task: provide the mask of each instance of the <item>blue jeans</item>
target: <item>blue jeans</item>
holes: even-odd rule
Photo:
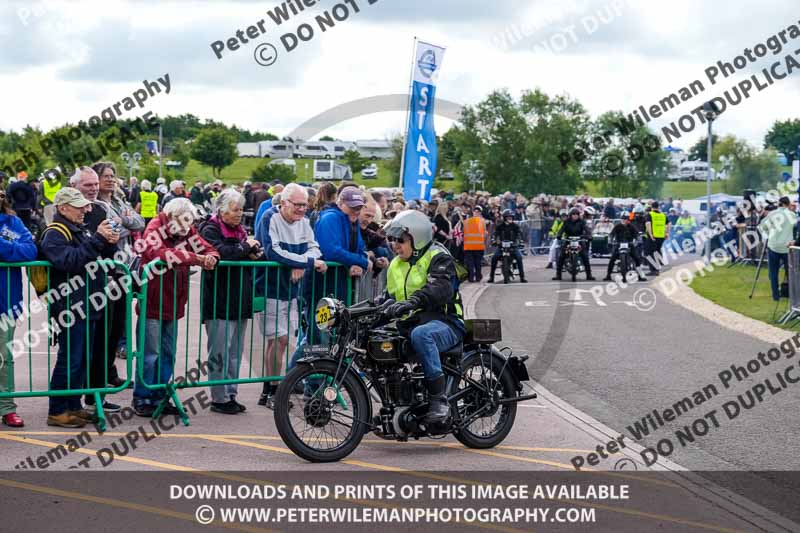
[[[541,246],[542,238],[542,229],[531,229],[529,233],[529,246],[532,252],[536,254],[535,249]]]
[[[773,300],[777,302],[780,298],[779,283],[779,274],[781,263],[782,263],[788,277],[788,253],[786,254],[778,253],[768,249],[768,262],[769,276]]]
[[[461,340],[450,326],[441,321],[434,320],[413,328],[409,339],[422,365],[426,379],[431,380],[438,378],[443,374],[440,357],[440,353],[457,345]]]
[[[51,390],[83,389],[86,385],[86,370],[88,362],[87,347],[91,347],[93,343],[95,321],[90,320],[87,334],[87,322],[83,320],[76,320],[74,324],[59,333],[57,359],[54,367],[50,385]],[[68,411],[76,411],[82,409],[80,396],[54,396],[49,398],[49,415],[56,416]]]
[[[166,395],[166,391],[162,389],[153,390],[146,388],[145,385],[167,384],[173,375],[175,353],[176,349],[177,321],[162,321],[155,319],[146,319],[145,326],[145,335],[143,371],[142,376],[137,375],[133,396],[133,404],[138,405],[148,404],[157,406]],[[159,333],[161,337],[160,348],[159,347]]]

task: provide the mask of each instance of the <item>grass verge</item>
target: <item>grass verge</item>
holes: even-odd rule
[[[756,271],[755,266],[745,265],[725,266],[717,268],[703,277],[696,276],[690,286],[699,295],[721,306],[751,318],[788,330],[798,330],[797,322],[791,323],[787,326],[780,326],[774,322],[787,310],[788,300],[782,299],[776,308],[776,302],[772,301],[766,260],[760,273],[754,294],[752,299],[748,298],[752,287]]]

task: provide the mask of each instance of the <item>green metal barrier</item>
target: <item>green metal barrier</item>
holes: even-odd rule
[[[83,301],[87,312],[94,296],[89,293],[90,274],[71,275],[67,287],[51,285],[51,264],[46,261],[32,261],[20,263],[0,263],[0,272],[5,274],[5,289],[6,309],[11,309],[11,274],[17,269],[26,269],[32,267],[45,267],[47,277],[47,287],[40,300],[29,281],[23,275],[23,298],[20,319],[25,321],[27,328],[21,339],[14,339],[17,319],[9,313],[0,316],[0,357],[0,399],[35,397],[68,397],[90,395],[94,397],[99,429],[105,430],[106,418],[102,408],[103,396],[117,393],[127,388],[133,376],[132,358],[128,358],[126,365],[126,381],[117,387],[108,387],[109,351],[107,342],[103,355],[103,386],[91,386],[91,359],[99,354],[92,354],[90,343],[86,342],[86,350],[79,354],[71,353],[70,337],[75,334],[76,323],[59,322],[62,316],[50,316],[53,304],[63,299],[65,309],[71,309]],[[122,272],[120,279],[124,294],[123,303],[126,317],[124,331],[128,353],[132,353],[133,331],[131,325],[131,312],[132,296],[130,270],[124,263],[108,259],[98,259],[96,275],[106,276],[103,270],[116,268],[118,272]],[[66,366],[66,388],[51,389],[51,377],[59,361],[57,354],[51,353],[57,339],[66,343],[66,359],[60,362]],[[15,377],[15,359],[23,356],[27,350],[27,359],[22,359],[28,371],[27,390],[17,390]],[[85,357],[85,370],[76,384],[69,370],[77,357]],[[108,331],[110,324],[108,305],[103,305],[103,316],[100,320],[103,331]],[[37,369],[41,356],[46,356],[47,374]],[[91,337],[90,320],[84,320],[87,338]],[[19,343],[23,345],[22,353],[14,353]],[[46,351],[33,349],[45,345]],[[47,379],[46,385],[40,382],[45,375]],[[34,324],[44,323],[37,329],[33,328]],[[79,279],[85,289],[79,287]]]
[[[220,261],[214,270],[189,272],[189,267],[166,268],[165,262],[156,260],[145,265],[142,276],[143,282],[138,294],[139,318],[136,337],[137,391],[159,401],[153,416],[159,416],[171,398],[185,425],[190,423],[177,394],[178,389],[193,387],[212,387],[212,397],[229,393],[225,386],[281,381],[298,343],[305,341],[313,346],[325,341],[314,324],[314,308],[319,298],[332,294],[351,304],[354,284],[346,266],[329,262],[327,274],[307,274],[295,284],[290,279],[292,269],[275,262],[253,261]],[[183,282],[185,286],[186,309],[182,311],[178,298]],[[241,376],[241,367],[246,361],[248,370]],[[165,289],[165,280],[172,285],[172,290]],[[146,319],[149,311],[158,318]],[[175,363],[181,363],[182,369],[179,373]]]

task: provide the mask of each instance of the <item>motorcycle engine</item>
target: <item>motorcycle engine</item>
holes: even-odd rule
[[[385,384],[387,396],[396,406],[408,406],[415,402],[416,390],[415,381],[405,367],[400,370],[387,374]]]

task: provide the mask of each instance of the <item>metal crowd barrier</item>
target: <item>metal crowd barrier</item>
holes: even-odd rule
[[[23,297],[21,313],[18,318],[8,312],[0,316],[0,398],[59,397],[94,396],[99,430],[105,430],[106,418],[102,408],[103,396],[119,392],[127,388],[133,375],[131,357],[125,362],[126,376],[124,383],[116,387],[109,386],[109,364],[115,353],[109,353],[108,342],[104,343],[102,386],[91,386],[91,361],[99,355],[93,353],[92,342],[84,342],[86,348],[79,353],[72,353],[72,340],[74,335],[83,334],[90,340],[99,335],[106,337],[114,319],[109,314],[109,305],[103,305],[103,317],[98,320],[78,320],[81,316],[81,308],[85,313],[95,301],[102,302],[101,297],[89,293],[90,272],[70,276],[69,281],[57,286],[51,285],[51,264],[44,260],[17,263],[0,263],[0,271],[6,274],[5,292],[6,308],[11,309],[11,274],[19,270],[23,280]],[[125,307],[124,333],[128,353],[132,352],[131,304],[132,296],[130,271],[125,263],[107,259],[98,259],[94,276],[105,276],[104,269],[121,271],[119,293],[107,294],[108,300],[117,295]],[[33,289],[25,269],[33,267],[46,269],[47,283],[46,290],[40,298]],[[52,377],[57,366],[66,368],[66,387],[52,388]],[[72,315],[59,312],[57,316],[50,316],[53,304],[62,300],[65,310],[73,310]],[[27,373],[26,387],[20,390],[15,379],[15,372]],[[59,362],[57,341],[65,341],[67,355]],[[21,319],[27,326],[27,330],[21,337],[15,334],[16,325]],[[75,377],[70,370],[75,363],[85,367]],[[76,327],[87,328],[77,332]],[[111,286],[106,282],[104,290]],[[85,308],[78,307],[82,301]]]
[[[164,291],[164,277],[172,276],[173,290],[180,277],[179,269],[174,268],[159,274],[147,275],[164,266],[164,262],[154,261],[144,267],[143,283],[139,294],[140,318],[137,328],[137,384],[160,403],[152,416],[158,417],[171,398],[185,425],[190,423],[177,394],[178,389],[194,387],[212,387],[212,401],[222,393],[226,398],[238,384],[275,382],[281,380],[299,344],[313,346],[326,342],[314,324],[314,309],[319,298],[332,295],[351,305],[362,283],[354,283],[346,266],[328,262],[328,273],[307,274],[293,287],[287,287],[286,277],[292,270],[275,262],[253,261],[222,261],[211,271],[190,271],[185,314],[181,319],[177,307],[177,291]],[[158,326],[142,319],[152,302],[148,302],[148,287],[158,283]],[[149,353],[144,353],[149,328],[151,336]],[[162,356],[171,354],[171,364],[165,367]],[[252,302],[251,312],[247,312],[244,301]],[[165,313],[165,302],[170,303],[171,313]],[[220,299],[225,302],[224,309],[217,306]],[[231,308],[231,295],[237,303]]]

